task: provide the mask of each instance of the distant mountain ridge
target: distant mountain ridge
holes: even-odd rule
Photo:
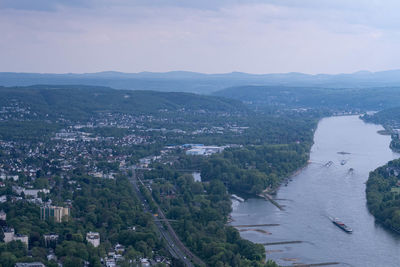
[[[318,74],[314,75],[292,72],[294,73],[270,74],[251,74],[239,72],[216,74],[208,74],[184,71],[174,71],[161,73],[155,72],[126,73],[113,71],[109,71],[93,73],[84,73],[80,74],[74,73],[59,74],[33,73],[0,72],[0,85],[5,86],[28,86],[40,84],[67,85],[77,85],[106,86],[118,89],[143,90],[148,90],[176,92],[191,92],[205,94],[209,94],[230,87],[249,85],[304,87],[349,88],[386,87],[400,86],[400,70],[391,70],[378,72],[361,71],[349,74]]]

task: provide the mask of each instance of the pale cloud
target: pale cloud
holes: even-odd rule
[[[399,68],[400,54],[397,50],[400,39],[396,17],[400,4],[394,1],[294,0],[280,1],[276,0],[268,1],[168,1],[87,0],[81,1],[41,0],[36,2],[38,6],[32,6],[29,0],[0,0],[0,58],[0,71],[65,72],[90,72],[108,70],[115,70],[128,72],[149,71],[187,70],[211,73],[238,71],[260,73],[297,71],[311,73],[323,73],[351,72],[362,69],[375,70]]]

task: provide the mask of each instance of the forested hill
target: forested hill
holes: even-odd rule
[[[380,124],[387,126],[395,127],[399,125],[400,125],[400,107],[395,107],[391,108],[385,109],[373,114],[363,116],[363,119],[369,122]]]
[[[49,119],[63,117],[69,119],[84,119],[89,117],[96,113],[116,112],[132,114],[138,115],[143,114],[154,114],[165,111],[178,111],[183,109],[187,111],[200,112],[227,112],[231,113],[240,112],[246,112],[247,108],[239,101],[217,97],[196,95],[191,93],[158,92],[150,91],[115,90],[110,88],[102,87],[80,86],[43,86],[19,87],[0,87],[0,106],[5,107],[12,105],[16,105],[20,108],[26,108],[31,116],[45,117]]]
[[[229,88],[216,92],[212,95],[221,96],[229,98],[248,102],[259,107],[274,106],[293,108],[318,108],[342,110],[353,110],[357,109],[362,111],[369,110],[379,110],[386,108],[398,106],[400,102],[400,87],[369,88],[341,89],[309,87],[295,87],[273,86],[244,86]]]

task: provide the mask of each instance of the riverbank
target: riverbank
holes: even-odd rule
[[[278,187],[277,187],[272,191],[268,188],[264,189],[262,192],[262,193],[256,195],[258,196],[265,199],[270,202],[278,208],[278,209],[283,210],[284,210],[284,207],[277,202],[273,197],[272,195],[276,195],[277,192],[282,185],[283,184],[285,184],[286,187],[291,180],[292,182],[292,178],[296,176],[302,172],[310,163],[310,160],[308,160],[306,164],[302,167],[295,171],[291,174],[285,179],[283,179],[283,180]]]
[[[388,229],[398,234],[400,233],[400,223],[398,219],[400,212],[400,206],[397,200],[400,195],[400,179],[397,177],[400,171],[400,160],[395,160],[389,162],[383,166],[382,166],[371,172],[368,178],[366,190],[367,202],[368,209],[378,222]],[[380,186],[384,184],[387,186]]]
[[[296,175],[287,186],[280,186],[275,195],[270,195],[284,210],[279,209],[270,202],[260,198],[251,198],[242,203],[235,202],[231,215],[237,225],[280,224],[274,227],[262,226],[256,228],[270,232],[271,236],[253,231],[240,232],[242,237],[257,243],[269,243],[286,242],[294,240],[304,241],[298,243],[266,247],[268,258],[274,260],[281,266],[289,265],[285,259],[299,259],[294,263],[306,265],[331,262],[340,263],[336,266],[364,266],[368,267],[381,266],[397,266],[398,260],[398,247],[400,239],[376,224],[374,218],[366,208],[365,195],[365,182],[368,176],[369,172],[391,160],[397,156],[389,149],[390,137],[386,135],[381,135],[377,133],[383,127],[373,124],[366,124],[356,116],[322,118],[314,135],[314,144],[311,150],[310,159],[311,163],[306,164]],[[330,222],[329,216],[340,218],[355,231],[349,236]],[[322,164],[331,161],[332,165],[328,168]],[[349,167],[355,170],[353,174],[348,174]],[[339,164],[344,158],[348,162],[344,165]],[[352,154],[337,153],[341,151],[345,151]]]
[[[397,130],[399,122],[396,122],[397,118],[395,115],[389,116],[389,118],[382,118],[376,117],[376,114],[379,114],[379,112],[373,115],[369,115],[365,114],[364,116],[360,116],[360,119],[367,123],[370,123],[381,126],[385,129],[379,130],[378,129],[378,134],[385,135],[387,135],[391,137],[391,141],[389,146],[392,151],[396,153],[400,153],[400,136],[398,130]]]

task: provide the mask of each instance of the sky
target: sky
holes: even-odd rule
[[[393,69],[400,69],[400,21],[398,17],[400,10],[400,1],[395,0],[198,0],[0,0],[0,72],[81,73],[105,71],[139,72],[143,71],[162,72],[180,70],[208,73],[225,73],[235,71],[251,73],[275,73],[300,72],[312,74],[321,73],[348,73],[362,70],[377,71]]]

